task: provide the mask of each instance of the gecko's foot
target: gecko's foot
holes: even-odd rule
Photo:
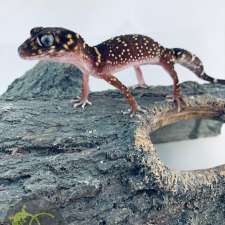
[[[134,85],[130,88],[135,89],[141,89],[141,88],[145,89],[149,87],[147,84],[136,84],[138,85]]]
[[[79,107],[86,108],[84,107],[88,105],[92,105],[92,103],[87,99],[82,99],[78,97],[79,98],[71,100],[71,103],[73,103],[73,107],[75,108]]]
[[[137,108],[137,111],[135,112],[139,113],[137,112],[142,113],[147,113],[147,110],[143,108],[142,109],[139,105]]]
[[[80,102],[82,98],[78,96],[75,98],[70,100],[70,101],[72,104]]]
[[[137,114],[140,113],[147,113],[147,110],[144,109],[139,106],[138,106],[136,110],[134,111],[130,109],[127,111],[122,111],[123,116],[124,115],[128,115],[132,118],[135,116],[139,117],[141,116]]]
[[[167,97],[166,95],[166,100],[170,102],[174,102],[175,105],[177,109],[177,112],[180,112],[185,108],[186,104],[182,96],[176,96],[168,95]]]

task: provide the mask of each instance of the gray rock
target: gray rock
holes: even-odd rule
[[[82,76],[79,70],[74,67],[74,66],[66,64],[61,65],[57,63],[47,62],[39,62],[33,69],[28,71],[21,77],[17,79],[9,86],[7,91],[1,96],[1,99],[8,100],[30,99],[35,98],[71,98],[75,97],[80,94],[81,82],[81,78]]]
[[[129,106],[123,96],[117,91],[108,91],[91,93],[90,99],[94,105],[84,109],[72,109],[69,99],[80,93],[81,76],[77,69],[71,66],[42,62],[33,69],[12,84],[0,100],[0,198],[0,221],[5,224],[10,224],[9,217],[16,218],[26,216],[21,206],[26,206],[26,212],[35,215],[41,212],[52,214],[61,224],[80,225],[136,225],[140,224],[177,225],[196,224],[209,225],[213,224],[224,225],[225,201],[225,165],[207,170],[193,171],[175,171],[166,167],[159,159],[152,142],[164,142],[194,138],[219,134],[221,126],[224,121],[225,101],[225,87],[221,85],[202,85],[192,82],[183,82],[182,87],[188,107],[181,113],[174,111],[173,104],[165,101],[165,96],[171,93],[172,87],[150,87],[144,90],[140,89],[132,90],[133,94],[141,106],[148,110],[134,118],[122,115],[121,111],[127,110]],[[50,224],[50,217],[40,218],[41,224]],[[182,122],[172,125],[168,125],[186,119],[198,121],[189,123]],[[214,118],[217,120],[209,120],[204,118]]]

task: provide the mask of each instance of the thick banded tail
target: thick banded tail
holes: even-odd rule
[[[204,68],[202,63],[200,59],[198,57],[183,49],[178,48],[174,48],[170,50],[172,50],[174,55],[176,59],[175,62],[181,65],[182,65],[190,70],[199,77],[199,78],[212,83],[216,83],[223,84],[225,85],[225,80],[220,79],[216,79],[208,75],[204,72]]]

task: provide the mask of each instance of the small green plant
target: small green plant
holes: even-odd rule
[[[33,225],[34,221],[36,225],[41,225],[40,220],[39,222],[39,217],[43,216],[47,216],[53,218],[55,216],[49,213],[44,212],[35,214],[32,214],[27,211],[25,206],[23,206],[23,208],[14,215],[9,218],[11,222],[11,225],[24,225],[25,223],[25,222],[29,221],[29,225]]]

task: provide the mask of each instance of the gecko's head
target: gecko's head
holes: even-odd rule
[[[51,27],[51,28],[36,27],[30,30],[30,37],[18,48],[18,52],[21,57],[25,59],[49,59],[53,58],[56,59],[59,57],[65,56],[69,53],[79,51],[79,46],[83,44],[83,40],[78,34],[66,29],[62,28]]]

